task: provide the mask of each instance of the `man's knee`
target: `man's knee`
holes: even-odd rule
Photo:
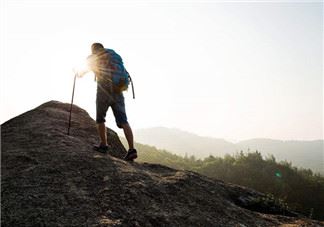
[[[130,127],[128,122],[124,122],[126,123],[118,123],[117,125],[118,127],[123,129],[128,128]]]
[[[96,118],[96,123],[98,124],[105,123],[106,112],[97,109]]]

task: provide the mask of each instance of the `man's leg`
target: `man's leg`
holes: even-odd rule
[[[96,151],[103,153],[107,153],[108,151],[107,133],[105,125],[105,119],[107,111],[109,107],[112,102],[112,99],[107,92],[106,88],[102,84],[98,82],[97,85],[96,109],[96,118],[98,134],[100,139],[100,144],[93,147]]]
[[[123,130],[129,146],[129,149],[125,157],[123,158],[127,161],[132,161],[137,158],[137,153],[136,149],[134,149],[133,135],[132,130],[129,124],[127,123],[125,123],[120,125]]]
[[[131,128],[129,124],[127,123],[123,124],[120,126],[123,128],[124,134],[128,143],[129,147],[129,149],[134,149],[133,133]]]
[[[100,146],[106,146],[108,145],[107,140],[107,135],[106,130],[105,123],[100,123],[98,124],[97,125],[98,132],[100,139]]]
[[[128,124],[125,107],[124,98],[122,94],[116,97],[116,102],[112,107],[113,113],[115,117],[117,126],[120,128],[123,128],[124,134],[128,143],[129,147],[129,149],[124,159],[128,161],[132,161],[137,158],[137,153],[136,149],[134,149],[133,133],[131,128],[129,124]]]

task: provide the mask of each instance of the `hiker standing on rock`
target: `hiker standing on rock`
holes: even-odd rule
[[[97,83],[96,108],[96,120],[98,132],[100,139],[100,144],[93,147],[95,150],[102,153],[107,153],[109,146],[107,140],[107,135],[105,123],[106,111],[107,113],[109,107],[111,107],[118,127],[123,129],[126,138],[129,146],[129,149],[124,159],[128,161],[131,161],[137,158],[137,152],[134,148],[133,135],[132,130],[127,120],[124,100],[123,91],[126,90],[129,82],[128,79],[129,75],[124,66],[122,59],[114,50],[105,48],[101,43],[92,43],[91,50],[92,54],[87,58],[89,69],[94,72]],[[85,75],[86,71],[79,73],[79,76]]]

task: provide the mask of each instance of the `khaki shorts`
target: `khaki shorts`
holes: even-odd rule
[[[98,123],[102,123],[106,122],[105,118],[109,107],[111,107],[115,118],[116,123],[119,128],[124,124],[128,124],[126,112],[125,107],[124,97],[122,93],[119,94],[107,92],[99,86],[97,87],[96,108],[96,122]]]

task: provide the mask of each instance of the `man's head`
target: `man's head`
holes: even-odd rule
[[[100,43],[93,43],[91,46],[91,50],[92,54],[96,54],[104,50],[104,46]]]

